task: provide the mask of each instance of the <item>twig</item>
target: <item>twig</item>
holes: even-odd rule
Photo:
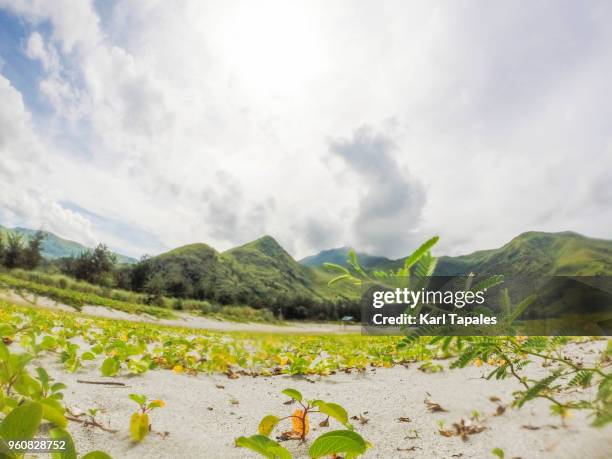
[[[124,383],[120,382],[106,381],[97,381],[81,380],[77,380],[77,383],[89,384],[100,385],[107,385],[112,386],[129,387]]]
[[[118,430],[108,428],[103,426],[93,419],[81,419],[78,417],[71,415],[65,415],[66,419],[83,424],[85,427],[90,426],[96,427],[100,429],[109,433],[116,433]]]

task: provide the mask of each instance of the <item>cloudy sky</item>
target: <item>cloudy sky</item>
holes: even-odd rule
[[[222,250],[270,233],[297,258],[330,247],[351,245],[372,253],[398,257],[435,233],[442,237],[438,253],[455,254],[498,246],[525,230],[572,231],[612,239],[612,3],[605,1],[314,1],[170,1],[0,0],[0,225],[42,228],[89,245],[101,241],[133,257],[200,240]]]

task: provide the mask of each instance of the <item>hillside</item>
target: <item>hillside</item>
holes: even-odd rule
[[[65,257],[77,256],[79,254],[92,249],[77,242],[62,238],[50,232],[44,231],[45,237],[42,246],[42,253],[43,257],[50,260]],[[15,233],[20,235],[26,240],[31,238],[38,230],[19,227],[11,228],[7,228],[0,225],[0,235],[5,236],[10,233]],[[120,263],[134,263],[136,259],[120,254],[116,254],[117,258]]]
[[[612,275],[612,241],[592,238],[572,232],[549,233],[541,232],[526,232],[516,237],[501,247],[496,249],[477,251],[467,255],[453,257],[443,256],[439,258],[435,276],[447,276],[465,274],[472,272],[483,274],[528,275],[532,274],[545,275]],[[301,260],[302,264],[312,267],[321,267],[326,261],[347,266],[346,260],[348,248],[326,250]],[[373,270],[382,270],[397,269],[403,265],[405,258],[391,260],[381,257],[358,254],[358,258],[365,268]]]
[[[547,233],[541,232],[527,232],[518,236],[503,246],[497,249],[478,251],[468,255],[453,257],[440,257],[435,275],[448,275],[465,274],[471,272],[486,274],[527,275],[535,274],[542,275],[612,275],[612,241],[591,238],[572,232]]]
[[[315,255],[312,255],[299,260],[302,265],[310,267],[320,267],[324,265],[324,263],[332,263],[347,267],[349,266],[347,262],[348,255],[350,248],[348,247],[344,247],[340,248],[332,249],[322,251]],[[372,256],[361,252],[357,252],[358,259],[363,267],[368,269],[385,263],[392,262],[388,258],[380,256]]]
[[[321,269],[309,268],[298,263],[271,236],[265,236],[256,240],[220,253],[206,244],[193,244],[181,247],[151,258],[142,264],[140,279],[137,283],[136,288],[150,291],[158,288],[169,295],[185,298],[209,299],[221,303],[237,303],[270,307],[297,304],[309,307],[312,303],[322,302],[336,296],[355,297],[355,292],[343,285],[331,290],[326,284],[333,275]]]

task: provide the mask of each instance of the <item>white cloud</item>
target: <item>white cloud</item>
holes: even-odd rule
[[[499,245],[524,230],[575,230],[604,238],[612,220],[609,189],[611,164],[609,125],[612,108],[606,77],[612,69],[609,4],[589,3],[582,6],[539,3],[526,11],[519,3],[493,7],[486,2],[436,4],[431,2],[340,2],[224,1],[146,2],[119,0],[101,18],[91,1],[0,1],[1,5],[31,24],[23,52],[44,67],[37,90],[53,108],[53,114],[37,114],[33,124],[15,88],[1,79],[8,102],[0,112],[3,188],[16,190],[2,204],[20,212],[10,218],[32,225],[47,221],[80,240],[101,238],[128,253],[156,252],[178,244],[202,240],[222,249],[265,233],[273,234],[298,257],[326,247],[351,243],[397,255],[434,233],[442,235],[441,251],[455,253]],[[329,141],[345,138],[367,124],[394,144],[381,150],[385,162],[368,162],[357,169],[356,138],[347,140],[341,162],[329,151]],[[57,204],[66,201],[155,237],[139,244],[129,233],[96,229],[87,216]],[[373,175],[365,170],[370,164],[390,167]],[[405,198],[383,213],[392,195]],[[368,187],[382,190],[380,194],[362,193]],[[345,175],[348,164],[358,175]]]

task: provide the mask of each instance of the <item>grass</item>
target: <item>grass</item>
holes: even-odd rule
[[[72,279],[66,276],[19,270],[15,270],[8,273],[0,273],[0,285],[19,291],[26,291],[39,296],[43,296],[68,305],[80,310],[84,305],[102,306],[132,314],[145,314],[162,319],[172,319],[177,317],[171,308],[145,304],[146,295],[115,289],[107,288]],[[247,306],[215,305],[205,301],[164,299],[164,303],[173,306],[177,309],[190,310],[217,319],[244,322],[280,323],[269,310],[258,310]]]

